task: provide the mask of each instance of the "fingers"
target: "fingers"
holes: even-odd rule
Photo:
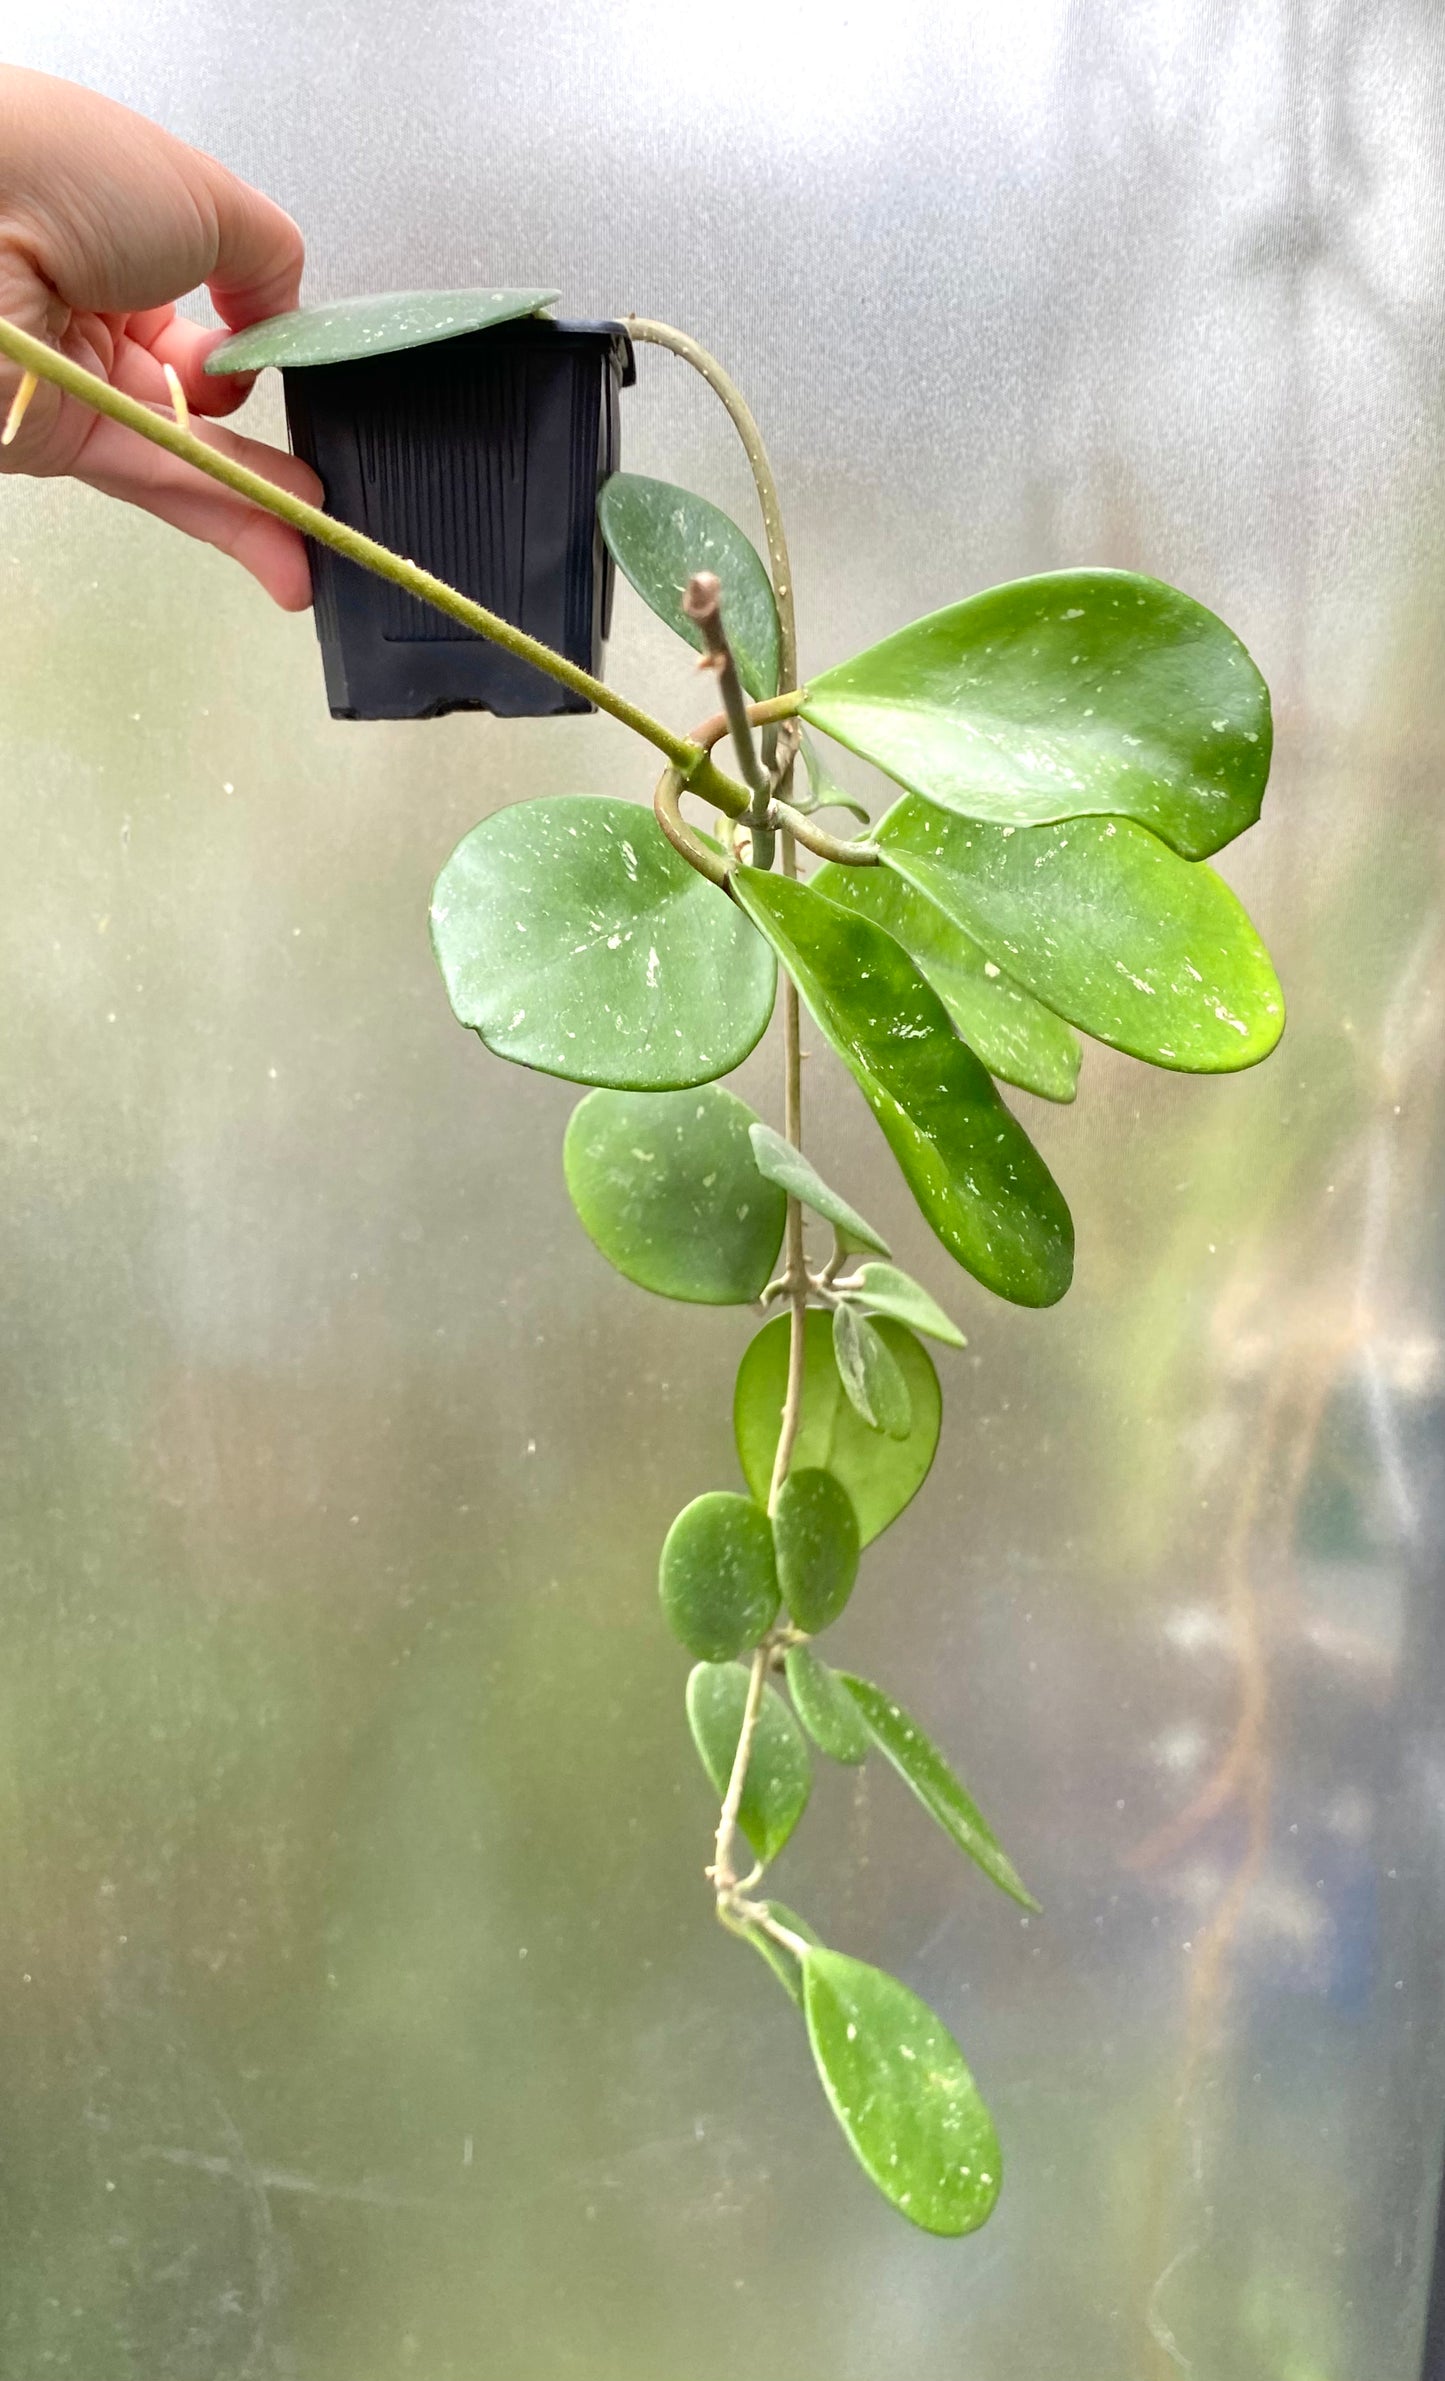
[[[299,228],[281,208],[214,161],[197,153],[197,163],[204,171],[208,198],[214,211],[216,242],[214,267],[204,277],[221,319],[233,330],[298,306],[305,247]]]
[[[238,560],[284,610],[300,611],[310,603],[310,578],[303,540],[295,530],[119,424],[99,416],[75,469],[75,476],[98,490],[131,503]],[[321,500],[320,482],[304,463],[266,444],[209,426],[199,433],[212,446],[313,503]]]
[[[162,368],[169,363],[178,375],[189,409],[212,416],[228,415],[244,402],[254,385],[255,375],[207,376],[204,370],[205,358],[230,334],[210,331],[174,314],[174,309],[162,309],[153,316],[132,317],[127,335]],[[161,397],[166,394],[162,371],[157,372],[157,388],[132,388],[132,394]]]

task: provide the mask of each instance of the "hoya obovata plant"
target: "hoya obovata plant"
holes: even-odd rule
[[[1027,1308],[1053,1305],[1071,1282],[1074,1231],[1063,1196],[997,1085],[1071,1101],[1084,1033],[1157,1067],[1232,1072],[1263,1060],[1283,1030],[1283,999],[1267,954],[1237,899],[1206,862],[1257,819],[1270,763],[1268,690],[1239,640],[1199,603],[1153,579],[1080,568],[1021,580],[949,605],[799,686],[791,579],[776,490],[755,423],[727,375],[685,335],[632,318],[624,329],[694,362],[731,411],[758,482],[770,570],[735,523],[702,497],[631,474],[606,478],[598,507],[608,551],[640,595],[715,672],[721,707],[688,736],[653,720],[571,661],[350,526],[297,501],[3,322],[0,349],[32,375],[112,415],[636,729],[667,761],[651,808],[583,793],[501,807],[468,835],[440,871],[430,912],[436,954],[455,1014],[498,1056],[588,1087],[565,1135],[566,1183],[601,1254],[643,1289],[682,1302],[773,1309],[741,1354],[733,1412],[744,1490],[720,1485],[677,1515],[660,1553],[661,1614],[695,1664],[685,1685],[686,1721],[720,1806],[707,1874],[718,1920],[764,1958],[801,2013],[827,2099],[862,2167],[897,2211],[927,2232],[963,2235],[990,2215],[1002,2164],[993,2123],[956,2042],[908,1985],[828,1944],[769,1892],[767,1873],[805,1814],[814,1764],[884,1760],[990,1883],[1031,1909],[1030,1892],[943,1753],[886,1688],[832,1666],[824,1647],[855,1589],[862,1555],[922,1486],[940,1434],[941,1386],[926,1341],[957,1349],[964,1337],[930,1292],[893,1265],[885,1236],[803,1154],[801,1012],[850,1072],[921,1212],[949,1256],[990,1293]],[[849,809],[808,729],[861,754],[897,789],[881,819],[844,840],[820,829],[817,812]],[[766,1032],[780,1006],[782,1087],[771,1122],[721,1085]],[[232,341],[217,366],[316,360],[311,310]],[[536,316],[540,292],[471,297],[467,329]],[[409,300],[373,303],[362,353],[384,347]],[[683,815],[690,799],[714,813],[713,833]],[[730,736],[738,778],[711,757]]]

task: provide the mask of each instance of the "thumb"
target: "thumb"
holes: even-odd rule
[[[205,180],[205,199],[214,214],[215,261],[205,280],[218,313],[233,331],[298,305],[305,246],[298,226],[279,206],[210,158],[199,157]]]

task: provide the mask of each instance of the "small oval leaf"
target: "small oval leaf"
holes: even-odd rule
[[[785,1655],[785,1671],[795,1708],[809,1736],[828,1757],[841,1764],[856,1766],[865,1761],[870,1742],[858,1711],[832,1669],[808,1647],[794,1645]]]
[[[576,1082],[647,1091],[689,1087],[731,1071],[757,1045],[771,1014],[776,976],[772,954],[731,900],[674,852],[650,812],[612,797],[556,797],[516,804],[495,813],[463,839],[436,880],[431,911],[432,941],[454,1011],[498,1056]]]
[[[831,1472],[847,1491],[857,1516],[861,1544],[868,1545],[904,1510],[927,1476],[939,1439],[941,1400],[937,1376],[927,1350],[903,1327],[887,1319],[877,1326],[903,1371],[910,1395],[912,1426],[907,1438],[896,1442],[869,1428],[849,1404],[834,1362],[831,1321],[827,1314],[814,1308],[806,1316],[804,1385],[801,1422],[793,1452],[794,1468],[820,1468]],[[744,1477],[756,1501],[767,1503],[787,1381],[790,1317],[776,1316],[752,1340],[739,1368],[734,1403],[735,1433]]]
[[[1259,816],[1271,755],[1269,691],[1245,649],[1223,622],[1183,593],[1152,579],[1118,571],[1081,568],[1011,582],[921,619],[809,684],[802,715],[917,794],[968,817],[1024,827],[1092,814],[1133,816],[1189,859],[1207,858]]]
[[[795,1625],[813,1635],[833,1624],[847,1605],[857,1577],[860,1548],[859,1524],[852,1502],[842,1482],[826,1469],[793,1467],[782,1485],[772,1516],[779,1584],[784,1601]]]
[[[285,369],[320,366],[386,354],[452,338],[527,316],[553,303],[560,293],[546,290],[509,291],[466,289],[451,291],[428,290],[360,296],[269,317],[233,335],[210,353],[203,368],[210,375],[253,372],[274,364]]]
[[[605,482],[598,501],[599,520],[608,549],[630,583],[657,616],[698,651],[704,650],[702,633],[683,611],[682,599],[690,577],[699,572],[713,572],[720,581],[723,622],[745,690],[756,699],[767,699],[777,691],[779,665],[779,632],[775,600],[766,568],[746,534],[715,504],[670,484],[638,475],[618,473]]]
[[[774,1620],[780,1601],[771,1524],[766,1513],[749,1497],[718,1491],[697,1498],[676,1517],[665,1539],[660,1561],[659,1592],[667,1621],[684,1648],[705,1662],[727,1662],[760,1639]]]
[[[955,2041],[934,2013],[900,1981],[871,1966],[831,1950],[810,1947],[803,1962],[804,2005],[813,2056],[829,2102],[855,2155],[874,2184],[901,2214],[924,2231],[953,2238],[976,2230],[992,2212],[1001,2184],[1001,2155],[993,2123]]]
[[[1040,1908],[941,1752],[905,1711],[879,1687],[854,1675],[839,1671],[838,1680],[854,1700],[870,1738],[900,1774],[927,1811],[951,1838],[1003,1891],[1029,1911]]]
[[[833,1312],[834,1359],[849,1400],[867,1425],[896,1440],[906,1438],[911,1427],[911,1408],[906,1381],[885,1342],[869,1320],[844,1301]]]
[[[927,1291],[902,1270],[890,1264],[868,1263],[859,1268],[856,1274],[835,1278],[834,1287],[847,1293],[873,1314],[890,1316],[917,1331],[962,1350],[967,1344],[967,1339]]]
[[[592,1092],[578,1105],[569,1122],[563,1149],[567,1187],[583,1225],[602,1254],[625,1277],[660,1296],[710,1305],[743,1304],[759,1298],[779,1253],[786,1215],[786,1196],[758,1174],[748,1132],[756,1117],[741,1099],[713,1084],[675,1093]]]
[[[739,1825],[759,1860],[771,1863],[791,1835],[807,1804],[812,1779],[806,1744],[794,1717],[774,1688],[764,1689],[739,1815]],[[689,1723],[701,1761],[719,1796],[725,1796],[738,1744],[749,1683],[748,1669],[734,1662],[719,1664],[701,1663],[689,1676],[686,1698]]]
[[[802,1152],[761,1121],[750,1129],[755,1162],[763,1176],[829,1222],[845,1243],[875,1250],[886,1258],[891,1252],[881,1236],[845,1201],[825,1183]]]

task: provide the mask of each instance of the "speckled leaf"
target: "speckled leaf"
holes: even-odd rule
[[[700,652],[703,648],[702,634],[681,608],[689,577],[699,572],[713,572],[721,582],[723,619],[744,688],[757,700],[776,693],[779,667],[779,630],[774,596],[766,569],[746,534],[714,504],[666,482],[621,472],[605,481],[597,507],[604,540],[621,570],[656,615]]]
[[[659,1567],[659,1591],[664,1613],[674,1634],[690,1653],[708,1663],[727,1662],[760,1640],[777,1614],[780,1600],[771,1522],[753,1499],[731,1492],[709,1492],[692,1501],[675,1519],[664,1542]]]
[[[839,1671],[839,1681],[854,1700],[870,1738],[900,1774],[927,1811],[951,1838],[1001,1889],[1028,1910],[1035,1911],[1039,1906],[941,1752],[911,1717],[879,1687],[858,1677]]]
[[[1081,1056],[1078,1040],[1067,1023],[1023,989],[973,938],[891,867],[858,867],[828,862],[811,876],[810,884],[845,909],[857,910],[898,939],[938,995],[959,1033],[994,1077],[1058,1103],[1074,1099]],[[918,804],[936,819],[943,815],[930,805]]]
[[[591,1092],[575,1109],[563,1144],[567,1186],[580,1220],[603,1255],[627,1278],[662,1296],[712,1305],[749,1303],[760,1296],[779,1252],[786,1215],[785,1194],[759,1177],[748,1132],[756,1117],[740,1099],[713,1084],[675,1093]]]
[[[1276,1045],[1284,1024],[1283,996],[1269,958],[1237,897],[1211,868],[1181,859],[1148,830],[1128,819],[1085,819],[1013,832],[946,815],[932,804],[911,796],[895,807],[878,831],[890,874],[896,870],[1054,1010],[1099,1039],[1154,1064],[1189,1072],[1232,1072],[1259,1062]]]
[[[324,305],[305,307],[258,322],[222,343],[205,361],[207,374],[252,372],[274,364],[285,369],[326,365],[400,351],[455,337],[533,314],[557,300],[557,291],[464,289],[449,291],[426,290],[353,297]]]
[[[886,1257],[891,1253],[886,1242],[859,1214],[824,1182],[805,1155],[766,1124],[757,1123],[750,1130],[757,1170],[833,1226],[846,1245],[872,1249]]]
[[[810,1947],[803,1961],[804,2006],[813,2054],[828,2100],[859,2162],[875,2185],[902,2215],[926,2232],[955,2238],[978,2228],[992,2212],[1001,2182],[1001,2155],[993,2123],[956,2043],[936,2015],[900,1980],[836,1951]]]
[[[941,1399],[936,1372],[926,1350],[905,1328],[886,1319],[878,1328],[902,1368],[910,1396],[912,1425],[908,1438],[895,1442],[868,1428],[848,1402],[834,1362],[831,1321],[827,1314],[815,1308],[806,1317],[803,1413],[792,1459],[795,1468],[825,1468],[841,1482],[854,1506],[863,1546],[878,1536],[909,1503],[929,1472],[940,1433]],[[734,1403],[735,1432],[744,1478],[758,1503],[767,1502],[786,1386],[790,1321],[785,1314],[770,1321],[751,1341],[738,1372]]]
[[[782,1486],[772,1515],[779,1583],[787,1609],[797,1626],[814,1635],[831,1625],[846,1607],[857,1577],[860,1547],[858,1520],[850,1496],[840,1480],[826,1469],[793,1467]]]
[[[833,1311],[834,1358],[844,1389],[856,1411],[868,1425],[895,1440],[907,1438],[911,1425],[911,1408],[906,1381],[894,1357],[874,1325],[845,1302]]]
[[[739,1825],[759,1860],[770,1863],[783,1848],[806,1807],[812,1780],[806,1743],[794,1717],[774,1688],[764,1689],[739,1815]],[[738,1663],[700,1664],[690,1675],[687,1687],[687,1717],[699,1755],[719,1797],[725,1794],[738,1744],[748,1687],[748,1670]]]
[[[827,1756],[840,1763],[856,1767],[865,1760],[870,1742],[858,1711],[832,1668],[808,1647],[794,1645],[785,1655],[785,1670],[795,1709],[810,1737]]]
[[[1142,821],[1189,859],[1209,856],[1254,822],[1259,813],[1271,755],[1271,718],[1267,687],[1242,644],[1220,620],[1186,595],[1153,579],[1118,571],[1081,568],[1012,582],[920,619],[856,658],[809,682],[803,716],[910,789],[966,816],[1022,826],[1093,814],[1127,815]]]
[[[890,1316],[920,1332],[960,1349],[968,1345],[963,1334],[926,1290],[902,1270],[887,1263],[867,1263],[852,1274],[838,1277],[835,1286],[841,1289],[846,1285],[859,1304],[874,1314]]]
[[[433,889],[432,940],[454,1012],[499,1056],[576,1082],[637,1090],[678,1089],[718,1077],[739,1064],[761,1037],[771,1012],[775,982],[773,955],[731,900],[674,853],[651,813],[625,801],[598,797],[555,797],[509,806],[483,821],[453,852]]]
[[[1063,1197],[1023,1129],[1001,1101],[986,1070],[956,1034],[945,1010],[902,947],[872,921],[843,910],[802,884],[740,866],[733,879],[736,898],[775,947],[822,1032],[855,1077],[885,1135],[922,1213],[949,1252],[990,1289],[1017,1304],[1046,1307],[1064,1295],[1072,1274],[1073,1228]]]

